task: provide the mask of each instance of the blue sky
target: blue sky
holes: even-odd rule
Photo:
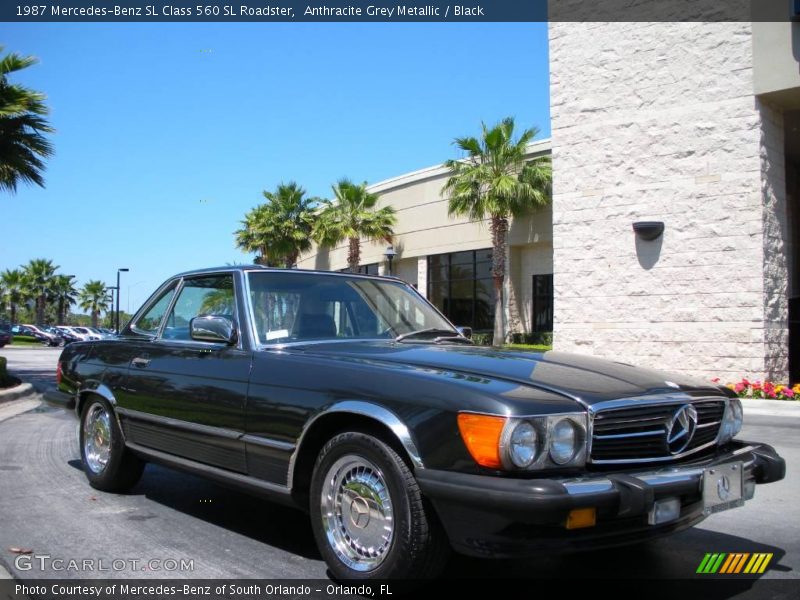
[[[331,184],[343,176],[372,183],[458,156],[451,143],[454,136],[478,134],[480,120],[492,122],[511,114],[522,127],[538,126],[542,137],[550,136],[546,23],[423,24],[4,24],[1,42],[10,51],[36,56],[42,61],[12,79],[48,94],[56,153],[45,173],[47,188],[20,187],[16,195],[0,194],[4,228],[0,240],[0,270],[16,267],[32,258],[49,257],[81,283],[96,278],[113,285],[118,266],[132,269],[123,275],[121,307],[136,309],[162,280],[179,271],[252,259],[235,248],[233,234],[245,212],[260,202],[262,189],[272,189],[282,181],[296,180],[313,195],[328,196]]]

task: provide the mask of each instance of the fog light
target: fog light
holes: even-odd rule
[[[655,502],[653,507],[648,514],[648,523],[651,525],[657,525],[676,520],[680,515],[681,504],[679,498],[668,498]]]
[[[575,529],[595,526],[596,522],[596,508],[583,508],[581,509],[573,509],[568,515],[566,523],[566,529]]]

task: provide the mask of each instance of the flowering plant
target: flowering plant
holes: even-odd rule
[[[755,398],[785,400],[800,400],[800,383],[790,386],[782,384],[777,384],[773,382],[756,380],[752,382],[744,378],[736,383],[727,384],[727,387],[732,390],[741,398]],[[715,378],[711,382],[719,383],[719,378]]]

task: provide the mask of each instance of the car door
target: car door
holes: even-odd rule
[[[251,360],[251,353],[243,348],[239,336],[235,345],[192,340],[189,327],[192,318],[205,315],[224,316],[233,320],[238,331],[238,317],[235,299],[237,281],[230,272],[184,278],[178,287],[176,295],[160,324],[154,338],[131,341],[132,349],[122,413],[126,437],[133,443],[203,463],[239,472],[246,472],[245,447],[240,439],[244,432],[244,411]],[[134,333],[153,326],[152,320],[144,323],[135,322],[130,325]]]

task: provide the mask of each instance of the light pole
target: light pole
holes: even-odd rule
[[[128,272],[129,268],[117,268],[116,303],[116,308],[115,313],[116,317],[115,322],[115,333],[119,334],[120,325],[119,321],[120,288],[120,272]]]
[[[389,275],[392,275],[392,263],[394,258],[397,254],[393,247],[393,245],[389,245],[386,249],[384,255],[388,261]]]

